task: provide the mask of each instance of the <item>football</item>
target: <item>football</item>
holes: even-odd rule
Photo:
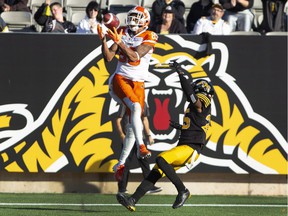
[[[116,29],[120,26],[120,22],[118,18],[115,14],[111,13],[108,13],[104,15],[103,18],[103,22],[106,27],[113,31],[113,27],[117,28]]]

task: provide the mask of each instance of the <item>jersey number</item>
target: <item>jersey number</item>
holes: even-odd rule
[[[182,129],[188,129],[190,127],[191,123],[191,121],[189,117],[184,117],[183,122]],[[206,120],[207,123],[203,126],[202,127],[202,128],[206,134],[210,126],[211,116],[212,115],[207,115]]]

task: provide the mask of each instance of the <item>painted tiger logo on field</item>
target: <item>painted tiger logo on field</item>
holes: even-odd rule
[[[200,157],[195,166],[205,164],[214,167],[224,167],[228,170],[238,173],[248,173],[256,171],[262,173],[287,173],[287,142],[270,122],[254,112],[247,98],[237,85],[235,80],[226,72],[229,56],[228,49],[223,43],[212,42],[212,49],[221,53],[221,56],[214,54],[202,57],[197,59],[189,54],[196,50],[202,51],[205,49],[198,44],[186,41],[179,36],[167,36],[173,40],[172,44],[166,45],[165,52],[160,55],[155,54],[154,64],[176,60],[182,63],[188,74],[195,79],[200,78],[207,79],[213,83],[216,94],[212,102],[212,117],[211,126],[207,134],[207,144],[203,153]],[[174,137],[168,136],[176,132],[176,129],[172,129],[167,127],[172,116],[179,116],[179,121],[181,121],[184,112],[182,94],[177,74],[169,69],[154,69],[153,75],[160,73],[158,77],[159,82],[154,81],[158,79],[153,78],[155,85],[148,85],[148,96],[149,106],[154,108],[152,120],[155,126],[155,122],[163,127],[151,127],[160,144],[151,147],[151,149],[162,150],[168,149],[176,145]],[[167,136],[163,136],[162,128],[166,128],[170,130]],[[181,52],[174,52],[172,48],[176,46],[181,46]],[[183,167],[182,172],[189,171]],[[174,102],[168,106],[170,100]],[[165,146],[160,142],[164,140]],[[162,99],[158,100],[160,94]],[[169,141],[172,146],[168,146]]]
[[[58,88],[38,119],[34,120],[29,110],[22,104],[11,104],[0,107],[0,150],[1,170],[6,170],[10,172],[57,172],[65,170],[70,170],[84,172],[112,172],[112,167],[117,161],[121,150],[121,146],[112,122],[115,117],[119,106],[108,96],[108,79],[112,70],[112,65],[105,64],[101,56],[101,48],[98,47],[81,61],[71,72]],[[177,144],[178,132],[169,127],[169,119],[176,118],[180,120],[184,113],[185,101],[176,72],[169,69],[161,70],[153,68],[155,64],[176,60],[182,63],[188,75],[194,78],[203,78],[211,80],[214,85],[216,93],[213,101],[211,126],[208,132],[207,143],[205,150],[195,165],[195,168],[204,164],[215,167],[224,167],[235,173],[244,173],[255,172],[272,174],[276,173],[287,174],[287,143],[275,127],[267,120],[253,112],[249,102],[233,78],[226,73],[226,69],[229,57],[227,48],[223,43],[212,42],[212,48],[220,53],[197,58],[192,53],[205,51],[205,44],[199,44],[186,40],[180,36],[172,36],[166,36],[166,42],[157,44],[150,66],[150,78],[146,83],[147,100],[152,114],[150,119],[151,129],[157,143],[150,147],[154,156],[159,152],[171,148]],[[13,118],[23,118],[23,127],[13,125]],[[181,47],[180,52],[173,51],[174,47]],[[182,172],[188,172],[184,168]]]

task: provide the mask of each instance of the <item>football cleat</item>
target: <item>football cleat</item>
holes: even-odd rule
[[[121,193],[117,193],[116,197],[119,203],[129,210],[129,211],[133,212],[136,211],[135,205],[135,201],[134,198],[130,197],[127,197],[125,194]]]
[[[122,180],[122,178],[125,166],[124,164],[120,164],[122,165],[118,165],[117,168],[114,169],[116,169],[115,174],[115,178],[118,182]]]
[[[151,157],[151,152],[148,150],[147,149],[145,145],[143,144],[142,143],[139,147],[139,151],[137,153],[138,158],[142,158],[142,159]]]
[[[190,192],[187,188],[183,191],[179,192],[174,203],[172,207],[174,209],[179,208],[183,206],[187,199],[191,197]]]

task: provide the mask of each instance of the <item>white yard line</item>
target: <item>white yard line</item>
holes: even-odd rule
[[[71,203],[0,203],[0,206],[120,206],[120,204],[91,204]],[[269,208],[274,207],[276,208],[281,207],[288,207],[287,205],[277,204],[186,204],[183,206],[188,207],[271,207]],[[137,206],[147,206],[162,207],[164,206],[171,207],[171,204],[137,204]]]

